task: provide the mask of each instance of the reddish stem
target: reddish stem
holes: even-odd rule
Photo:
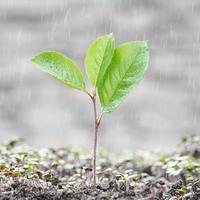
[[[90,97],[91,98],[93,103],[94,117],[94,136],[93,151],[93,162],[92,166],[93,170],[93,185],[96,189],[96,162],[97,146],[98,130],[100,123],[102,114],[100,117],[101,118],[97,118],[96,100],[96,94],[95,92],[92,96],[90,93],[87,93]]]
[[[97,118],[96,103],[96,98],[94,95],[93,99],[93,103],[94,115],[94,127],[95,125],[94,130],[95,128],[94,136],[93,151],[93,182],[95,189],[96,187],[96,157],[97,143],[98,131],[99,123],[97,122]]]

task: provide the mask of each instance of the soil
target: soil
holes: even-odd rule
[[[18,140],[12,140],[5,144],[0,145],[0,200],[30,200],[34,199],[39,200],[68,200],[79,199],[84,200],[101,199],[105,200],[116,199],[163,200],[185,200],[189,199],[196,200],[200,199],[200,138],[196,136],[183,137],[177,152],[168,155],[139,153],[141,154],[132,153],[118,160],[109,153],[105,151],[100,151],[98,157],[98,181],[96,190],[92,185],[92,178],[91,159],[88,153],[84,150],[78,150],[70,148],[64,148],[56,149],[50,148],[37,150],[27,146]]]

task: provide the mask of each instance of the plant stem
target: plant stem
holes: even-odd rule
[[[98,131],[99,126],[101,121],[102,115],[102,113],[98,119],[97,115],[96,100],[96,93],[95,91],[93,95],[89,93],[87,93],[90,97],[91,98],[93,103],[94,119],[94,133],[93,150],[93,160],[92,164],[93,172],[93,185],[96,189],[96,161],[97,147]]]
[[[99,123],[97,122],[97,118],[96,103],[96,96],[93,97],[93,101],[94,117],[94,136],[93,151],[93,184],[96,189],[96,155],[97,143],[98,131]]]

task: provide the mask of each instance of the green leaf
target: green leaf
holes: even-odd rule
[[[86,72],[88,77],[92,83],[94,85],[92,86],[98,87],[101,83],[106,70],[110,63],[111,62],[115,47],[114,41],[114,37],[110,34],[98,38],[90,45],[86,54],[85,61]]]
[[[117,48],[115,50],[112,61],[109,66],[105,74],[103,82],[99,88],[98,87],[98,92],[100,99],[101,104],[105,112],[112,112],[122,101],[130,92],[134,88],[137,86],[142,79],[147,67],[149,59],[149,53],[147,43],[144,41],[137,41],[133,42],[129,42],[121,45]]]
[[[85,91],[85,85],[82,73],[76,63],[62,54],[54,51],[46,51],[48,52],[43,52],[36,56],[31,59],[32,63],[36,64],[37,67],[43,71],[48,73],[52,76],[66,85],[72,88],[79,89],[77,90]]]

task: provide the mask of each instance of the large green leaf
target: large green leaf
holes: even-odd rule
[[[111,62],[115,47],[114,41],[114,37],[110,34],[98,38],[90,45],[86,54],[85,61],[86,72],[88,77],[91,81],[93,85],[93,86],[98,87],[101,83],[106,70],[110,63]]]
[[[105,74],[104,79],[101,85],[98,89],[98,92],[100,99],[101,104],[105,112],[112,112],[121,103],[125,96],[129,94],[131,90],[137,86],[142,79],[147,67],[149,59],[149,53],[147,43],[144,41],[137,41],[135,42],[129,42],[121,45],[117,48],[115,50],[112,61],[109,66]]]
[[[36,56],[31,59],[32,63],[36,64],[37,67],[43,71],[48,73],[55,78],[70,87],[80,90],[85,91],[85,85],[83,77],[81,72],[79,68],[76,63],[62,54],[54,51],[46,51],[48,52],[43,52]]]

